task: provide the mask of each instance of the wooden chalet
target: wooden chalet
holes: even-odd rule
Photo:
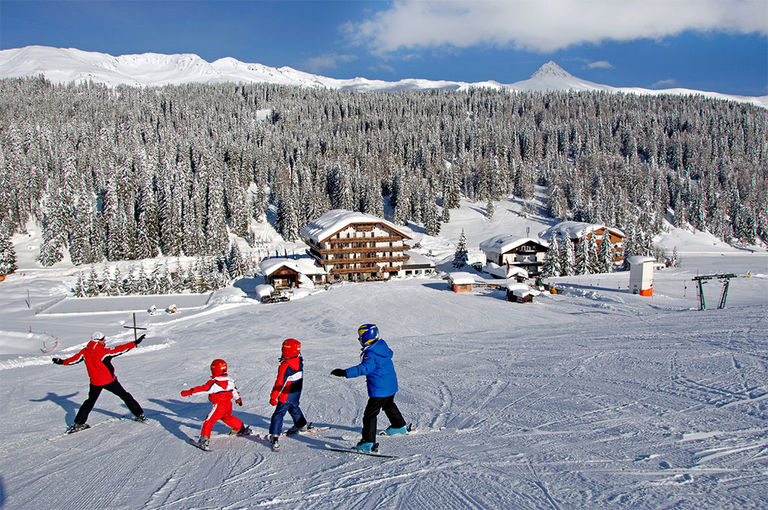
[[[571,221],[565,221],[555,225],[539,235],[544,239],[551,240],[555,237],[562,239],[570,239],[575,245],[594,236],[598,253],[604,236],[607,232],[614,251],[614,264],[621,265],[624,261],[624,240],[626,236],[621,230],[603,225]]]
[[[385,220],[363,213],[337,209],[328,212],[302,229],[301,236],[309,247],[308,253],[326,270],[329,282],[345,280],[359,281],[388,279],[398,274],[410,257],[404,252],[410,248],[406,241],[412,239]]]
[[[315,263],[314,259],[308,257],[293,259],[278,257],[262,260],[259,265],[261,272],[264,274],[265,282],[270,285],[276,290],[299,287],[303,283],[320,284],[325,283],[327,274],[325,269]]]
[[[522,238],[510,235],[499,235],[480,243],[480,248],[485,254],[487,264],[494,264],[502,267],[511,265],[524,269],[527,273],[526,277],[535,278],[541,274],[541,270],[549,245],[546,241],[529,238]]]

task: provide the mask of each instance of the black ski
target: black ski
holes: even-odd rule
[[[333,451],[363,455],[379,457],[386,458],[399,458],[398,456],[380,453],[376,451],[369,451],[359,450],[352,448],[345,448],[332,446],[328,444],[325,444],[326,449]]]

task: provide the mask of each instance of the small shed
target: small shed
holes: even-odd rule
[[[456,293],[460,293],[471,292],[475,279],[470,273],[462,272],[457,272],[451,273],[448,276],[450,288]]]
[[[653,296],[653,274],[655,258],[647,256],[633,256],[628,259],[630,270],[630,279],[629,286],[630,292],[644,296]]]
[[[541,292],[525,284],[517,283],[508,283],[506,287],[506,297],[507,301],[522,303],[533,302],[534,297],[540,295]]]

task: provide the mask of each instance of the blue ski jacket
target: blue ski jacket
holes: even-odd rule
[[[367,388],[369,397],[386,397],[394,395],[398,390],[398,384],[395,369],[392,360],[393,352],[388,346],[384,340],[379,339],[362,350],[361,355],[361,364],[345,369],[347,379],[365,375],[367,380]]]

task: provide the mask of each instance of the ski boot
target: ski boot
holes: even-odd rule
[[[271,435],[270,434],[269,439],[271,445],[272,451],[276,452],[280,451],[279,439],[279,435]]]
[[[75,423],[69,427],[66,432],[67,434],[71,434],[77,432],[90,428],[91,427],[87,424],[81,424]]]
[[[137,422],[145,423],[149,420],[142,414],[134,417],[134,420]]]
[[[290,428],[286,431],[286,435],[288,436],[304,432],[306,432],[312,428],[312,425],[306,422],[303,426],[299,427],[295,425]]]
[[[206,450],[210,449],[210,438],[206,436],[201,435],[198,440],[196,444],[199,448]]]
[[[362,440],[352,449],[365,452],[374,452],[378,451],[378,443],[368,442]]]
[[[231,435],[243,436],[247,436],[251,434],[252,432],[251,428],[250,427],[243,424],[240,429],[231,429],[229,433]]]
[[[396,428],[390,426],[384,431],[383,435],[391,436],[393,435],[406,434],[409,432],[408,427],[407,425],[402,427]]]

